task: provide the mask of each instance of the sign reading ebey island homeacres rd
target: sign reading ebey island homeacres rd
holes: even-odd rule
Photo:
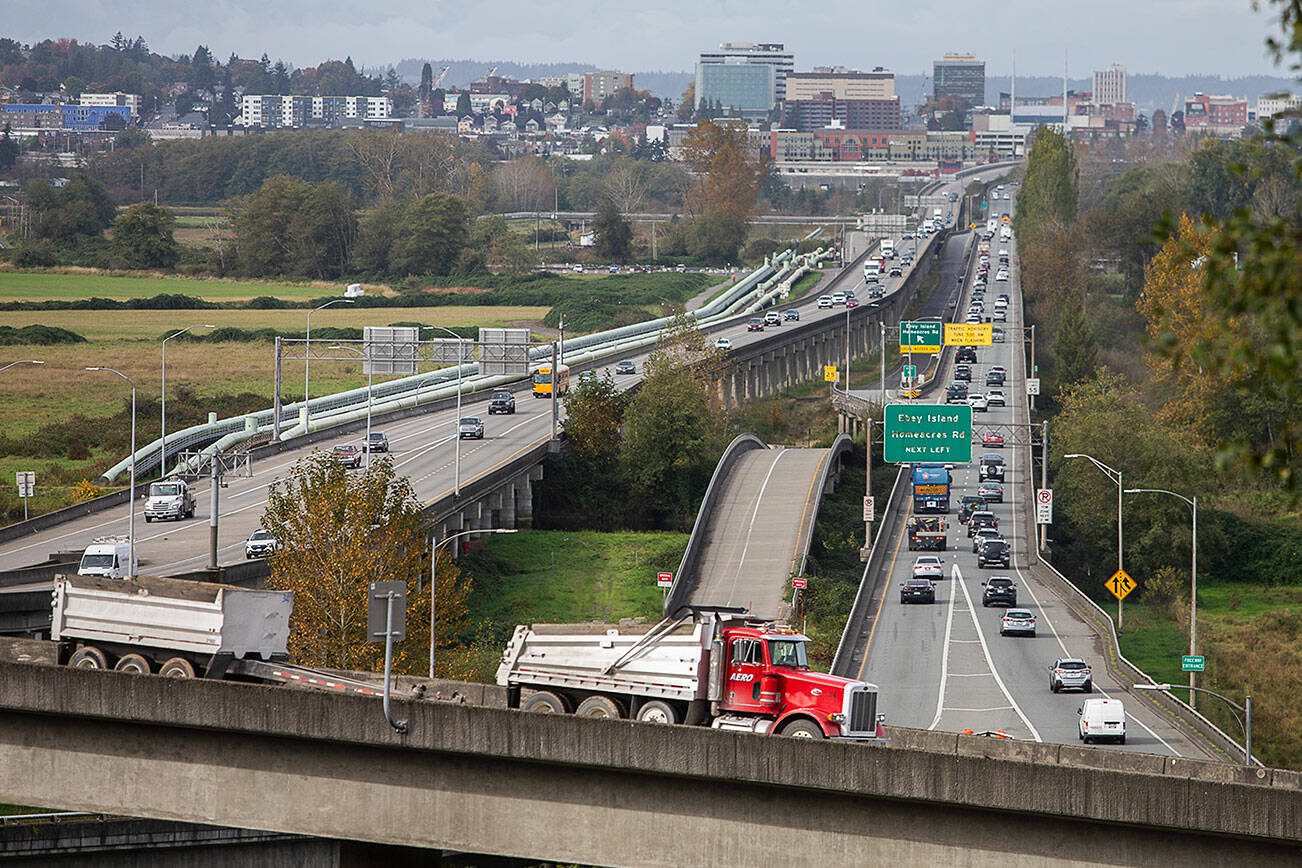
[[[885,461],[897,463],[926,462],[969,463],[971,459],[972,407],[963,405],[892,404],[885,407]]]

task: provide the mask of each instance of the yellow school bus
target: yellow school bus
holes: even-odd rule
[[[533,374],[533,389],[532,393],[535,398],[550,398],[552,394],[553,383],[552,368],[549,364],[538,367]],[[556,381],[557,381],[558,395],[563,396],[568,393],[570,368],[563,364],[558,366]]]

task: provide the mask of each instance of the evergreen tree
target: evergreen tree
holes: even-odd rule
[[[611,199],[604,197],[594,217],[593,224],[597,251],[600,256],[622,263],[627,261],[631,252],[632,238],[632,228]]]

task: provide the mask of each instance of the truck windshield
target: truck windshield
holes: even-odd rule
[[[773,666],[779,666],[801,668],[808,668],[808,663],[805,642],[785,640],[781,641],[770,640],[769,644],[770,648],[770,658]]]
[[[164,496],[177,496],[181,494],[181,489],[179,484],[173,483],[155,483],[151,488],[151,496],[161,497]]]
[[[81,569],[94,568],[104,569],[114,567],[115,559],[112,554],[85,554],[80,565]]]

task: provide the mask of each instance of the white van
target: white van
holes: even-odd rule
[[[1079,737],[1086,745],[1101,740],[1110,740],[1120,744],[1125,744],[1125,713],[1122,701],[1115,699],[1086,699],[1079,711]]]
[[[882,239],[880,242],[880,249],[883,257],[889,259],[894,258],[895,254],[894,243],[893,239]]]
[[[99,538],[86,548],[78,568],[78,575],[103,577],[117,579],[127,578],[133,571],[129,569],[130,545],[128,540],[117,538]]]

